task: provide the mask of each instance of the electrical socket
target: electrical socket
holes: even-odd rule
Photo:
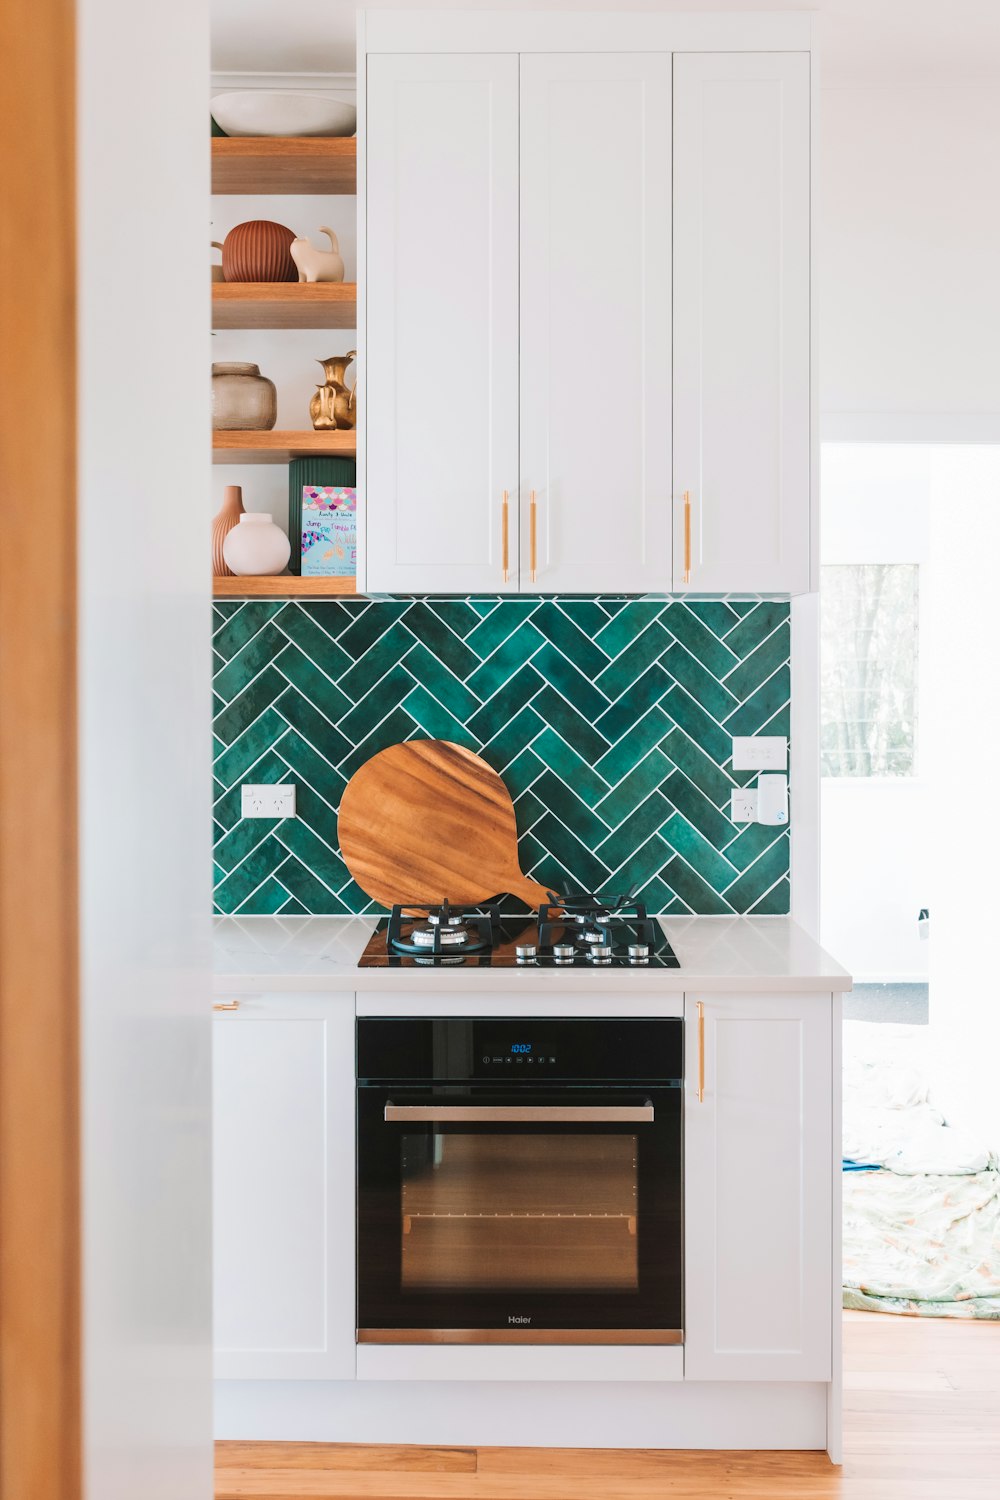
[[[730,820],[734,823],[748,823],[757,821],[757,792],[755,788],[736,788],[731,792],[731,801]]]
[[[278,819],[296,817],[296,784],[282,783],[260,785],[246,784],[241,786],[241,816],[246,819],[255,818]]]
[[[786,770],[788,756],[787,741],[786,737],[757,735],[748,737],[734,737],[732,741],[732,762],[734,770]]]

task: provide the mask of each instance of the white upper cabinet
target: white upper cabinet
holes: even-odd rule
[[[671,584],[671,277],[671,54],[577,53],[521,57],[520,204],[520,372],[521,588],[555,592],[669,591]],[[532,584],[531,492],[536,493],[537,583]]]
[[[367,411],[366,494],[366,584],[371,591],[402,592],[503,591],[503,491],[509,490],[509,588],[517,588],[518,386],[518,61],[517,55],[420,55],[371,56],[367,65],[367,232],[365,379]]]
[[[571,17],[549,16],[544,40],[565,34],[564,46],[530,45],[489,52],[442,42],[448,27],[428,12],[428,51],[412,52],[422,28],[401,14],[375,27],[404,37],[399,49],[364,54],[365,254],[362,269],[364,396],[361,484],[366,498],[366,588],[384,592],[799,593],[811,584],[810,53],[753,49],[752,37],[776,35],[765,18],[712,17],[696,32],[719,50],[673,50],[662,42],[674,26],[681,47],[692,30],[667,16],[630,18],[630,50],[613,51],[579,40]],[[463,36],[542,37],[537,25],[512,17],[462,19]],[[613,48],[614,16],[600,22]],[[636,51],[644,25],[653,41]]]
[[[803,592],[810,586],[810,64],[808,53],[716,53],[674,55],[674,296],[673,385],[674,590],[698,592]],[[686,530],[683,492],[691,498]]]
[[[831,1001],[829,995],[777,996],[685,996],[685,1377],[700,1380],[830,1381],[832,1368],[833,1276],[831,1248],[835,1164],[831,1127]]]

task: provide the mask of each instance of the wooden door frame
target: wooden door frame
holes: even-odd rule
[[[7,49],[0,103],[0,504],[4,520],[0,550],[0,1494],[19,1500],[79,1500],[81,1493],[81,1406],[77,824],[76,421],[75,8],[72,0],[0,0]]]

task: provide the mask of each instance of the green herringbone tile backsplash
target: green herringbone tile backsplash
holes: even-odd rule
[[[552,889],[624,890],[638,884],[651,911],[777,914],[789,911],[789,830],[730,823],[728,811],[732,786],[751,782],[756,774],[731,770],[732,735],[789,734],[789,607],[775,602],[671,602],[606,598],[475,597],[302,603],[250,602],[215,606],[216,910],[227,914],[348,914],[378,910],[350,879],[338,852],[337,810],[346,780],[374,752],[404,739],[431,737],[453,740],[480,752],[501,773],[515,800],[522,869]],[[240,819],[240,783],[296,782],[298,817],[280,821]]]

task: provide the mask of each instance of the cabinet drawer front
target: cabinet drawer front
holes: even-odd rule
[[[809,587],[810,475],[810,65],[807,53],[677,54],[674,59],[674,329],[673,362],[675,537],[674,587],[699,591],[801,592]],[[685,584],[684,491],[691,497],[690,576]]]
[[[370,56],[367,77],[367,278],[366,401],[367,585],[372,590],[436,592],[503,589],[503,490],[509,490],[509,589],[517,582],[518,77],[516,56]]]

